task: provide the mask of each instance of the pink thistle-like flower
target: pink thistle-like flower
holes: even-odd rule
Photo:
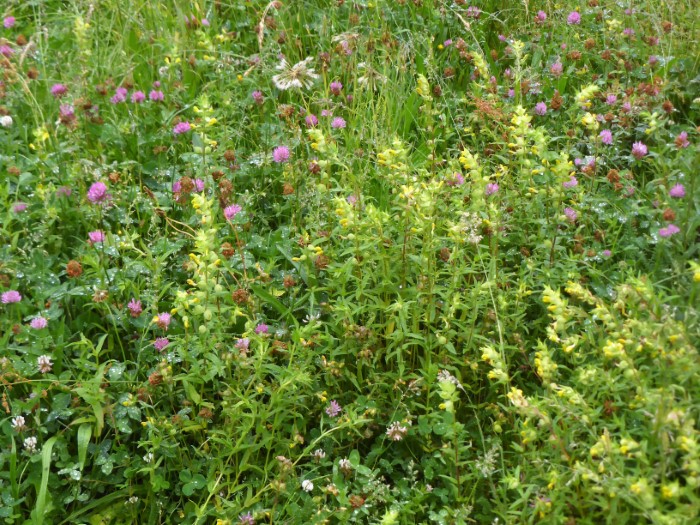
[[[685,148],[689,147],[690,143],[688,139],[688,133],[684,131],[683,131],[676,137],[675,142],[676,146],[679,148]]]
[[[191,130],[191,126],[189,122],[188,121],[184,121],[175,125],[173,129],[173,134],[178,135],[185,134]]]
[[[33,318],[30,323],[30,327],[33,329],[38,330],[46,328],[48,326],[48,322],[47,319],[41,316],[40,316]]]
[[[13,27],[14,26],[16,21],[15,17],[11,16],[7,16],[9,17],[5,17],[3,21],[3,25],[5,29],[9,29]]]
[[[155,340],[153,344],[154,348],[160,352],[162,352],[170,343],[169,339],[165,337],[160,337]]]
[[[331,123],[331,127],[335,129],[344,129],[346,126],[346,121],[341,117],[335,117],[332,121]]]
[[[465,180],[464,176],[460,173],[456,172],[452,174],[452,176],[447,178],[445,182],[449,186],[458,186],[464,184]]]
[[[576,211],[569,207],[564,208],[564,213],[567,218],[571,223],[576,222],[578,215]]]
[[[14,213],[20,213],[26,210],[27,208],[27,204],[23,202],[18,202],[14,204],[12,209]]]
[[[22,297],[18,291],[14,290],[10,290],[3,293],[0,297],[0,301],[4,304],[8,304],[17,303],[21,301]]]
[[[164,94],[162,91],[154,89],[149,92],[149,99],[154,102],[159,102],[164,100]]]
[[[567,23],[570,25],[576,25],[580,24],[581,20],[581,14],[576,11],[571,11],[567,18]]]
[[[132,298],[127,305],[128,308],[132,317],[137,318],[141,315],[142,311],[142,306],[141,301]]]
[[[500,186],[496,183],[488,183],[485,190],[485,195],[488,196],[492,195],[498,192]]]
[[[669,191],[669,196],[673,198],[681,198],[685,197],[685,187],[681,183],[674,185]]]
[[[236,215],[242,211],[242,207],[239,205],[236,204],[229,206],[224,209],[224,215],[227,220],[232,220]]]
[[[386,434],[389,438],[394,441],[399,441],[403,439],[407,433],[407,427],[403,426],[397,421],[395,421],[386,429]]]
[[[638,160],[647,155],[648,149],[646,145],[641,142],[635,142],[632,147],[631,154]]]
[[[325,411],[328,416],[334,418],[338,416],[341,413],[342,409],[340,405],[334,400],[332,400],[329,405],[326,409]]]
[[[544,102],[541,102],[537,103],[534,110],[536,114],[541,116],[545,115],[547,111],[547,107],[545,103]]]
[[[44,374],[50,372],[53,364],[49,355],[43,355],[38,357],[37,361],[39,370],[40,373]]]
[[[117,104],[125,102],[127,98],[128,91],[125,87],[120,87],[116,89],[115,94],[110,100],[111,103],[116,105]]]
[[[578,185],[578,181],[575,176],[572,175],[568,181],[563,182],[563,187],[568,189],[576,187]]]
[[[105,202],[103,201],[109,200],[111,196],[107,192],[107,187],[105,183],[99,181],[92,184],[89,189],[87,193],[87,198],[91,203],[95,204]]]
[[[269,331],[269,326],[263,323],[261,323],[256,326],[255,331],[256,334],[259,335],[267,334]]]
[[[99,230],[95,230],[88,233],[89,240],[87,241],[91,244],[94,244],[103,243],[105,239],[105,234],[103,231]]]
[[[660,229],[658,233],[660,237],[665,238],[671,237],[671,236],[680,232],[680,230],[677,226],[673,224],[669,224],[669,225],[665,227]]]
[[[331,82],[330,89],[330,90],[332,94],[337,96],[340,95],[343,87],[342,83],[338,81]]]
[[[245,514],[241,514],[238,519],[239,519],[239,524],[242,525],[255,525],[255,520],[252,514],[252,513],[249,512]]]
[[[262,105],[264,102],[264,97],[262,92],[258,90],[256,90],[251,93],[252,98],[257,105]]]
[[[157,325],[161,328],[167,331],[168,328],[171,322],[171,314],[167,313],[163,312],[165,313],[160,313],[157,315],[155,320]]]
[[[131,102],[134,103],[139,104],[145,101],[146,99],[146,95],[141,91],[137,91],[132,94],[131,98]]]
[[[308,128],[309,127],[313,127],[317,126],[319,121],[318,120],[317,116],[313,114],[310,114],[305,117],[305,122]]]
[[[64,96],[67,92],[68,90],[66,86],[62,84],[58,83],[53,85],[50,89],[51,94],[56,98],[60,98]]]
[[[273,159],[275,163],[283,163],[290,159],[290,149],[286,146],[277,146],[273,151]]]
[[[603,144],[610,145],[614,144],[613,143],[613,139],[612,132],[609,130],[602,130],[599,135]]]

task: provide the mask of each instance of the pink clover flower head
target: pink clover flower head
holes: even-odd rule
[[[107,200],[111,197],[109,193],[107,193],[107,187],[105,183],[99,181],[92,184],[89,189],[87,193],[87,198],[90,202],[94,204],[101,203]]]
[[[627,101],[623,103],[622,107],[622,111],[626,113],[632,112],[631,111],[632,109],[631,102]]]
[[[0,54],[8,58],[12,56],[14,53],[14,51],[10,46],[6,45],[1,45],[0,48]]]
[[[257,335],[261,335],[266,334],[270,331],[268,325],[261,323],[256,326],[255,330],[254,330]]]
[[[159,102],[164,100],[164,94],[163,92],[159,90],[154,89],[149,92],[149,99],[154,102]]]
[[[544,11],[540,10],[541,11],[538,11],[535,17],[535,22],[538,23],[542,23],[547,20],[547,15]]]
[[[604,257],[610,257],[612,254],[611,250],[607,249],[606,249],[601,252]]]
[[[332,121],[331,123],[331,127],[335,129],[344,129],[346,126],[346,120],[341,117],[335,117]]]
[[[4,304],[8,304],[17,303],[21,301],[22,297],[18,291],[14,290],[10,290],[3,293],[0,297],[0,301]]]
[[[173,185],[172,189],[173,193],[179,193],[181,190],[181,182],[182,181],[178,180],[174,182]]]
[[[338,81],[335,81],[330,83],[330,90],[332,94],[337,96],[341,94],[341,91],[343,87],[342,83]]]
[[[171,314],[164,312],[163,313],[159,313],[156,317],[156,324],[161,328],[165,330],[167,330],[171,322]]]
[[[210,23],[208,19],[207,18],[203,18],[201,21],[201,25],[207,27],[211,26],[210,25]]]
[[[341,413],[342,409],[340,405],[334,400],[332,400],[329,404],[325,411],[328,416],[334,418],[338,416]]]
[[[631,28],[626,28],[623,30],[623,34],[626,36],[630,37],[635,35],[635,31]]]
[[[465,180],[464,176],[459,172],[456,172],[452,174],[452,176],[447,178],[445,182],[449,186],[459,186],[463,184],[464,184]]]
[[[23,202],[18,202],[14,204],[13,208],[12,208],[14,213],[20,213],[26,210],[27,208],[27,204]]]
[[[30,327],[35,330],[40,330],[45,328],[49,325],[47,319],[41,316],[37,317],[33,318],[30,323]]]
[[[123,87],[118,87],[120,88],[117,88],[113,97],[111,97],[110,102],[113,104],[117,104],[125,102],[127,98],[128,91],[127,89]]]
[[[545,103],[544,102],[541,102],[537,103],[534,110],[536,114],[541,116],[545,115],[547,111],[547,107]]]
[[[614,94],[608,94],[606,98],[606,104],[610,105],[614,105],[617,101],[617,96]]]
[[[239,205],[236,204],[229,206],[224,209],[224,215],[227,220],[232,220],[236,215],[242,211],[242,207]]]
[[[305,122],[308,128],[309,127],[313,127],[317,126],[319,121],[318,120],[317,116],[313,114],[310,114],[305,117]]]
[[[37,358],[37,362],[40,373],[44,374],[50,372],[53,364],[49,355],[42,355]]]
[[[70,187],[66,186],[60,186],[56,191],[56,196],[59,197],[64,196],[69,198],[72,193],[72,191]]]
[[[485,195],[488,196],[492,195],[498,192],[500,186],[496,183],[488,183],[485,190]]]
[[[249,347],[250,343],[250,339],[248,338],[239,338],[236,342],[234,346],[238,349],[240,350],[247,351]]]
[[[603,144],[610,145],[614,144],[613,143],[613,138],[612,133],[611,131],[606,129],[607,130],[602,130],[599,135]]]
[[[573,209],[569,207],[564,208],[564,213],[567,219],[571,222],[576,222],[578,216],[577,212]]]
[[[139,104],[145,101],[146,99],[146,95],[141,91],[137,91],[132,94],[131,98],[131,102],[134,103]]]
[[[60,98],[64,96],[67,92],[68,90],[66,86],[62,84],[58,83],[53,85],[50,89],[51,94],[56,98]]]
[[[557,61],[550,66],[550,71],[553,76],[558,77],[563,73],[563,64],[559,61]]]
[[[188,121],[184,121],[175,125],[173,129],[173,133],[176,135],[181,135],[186,133],[190,131],[191,130],[191,126],[189,122]]]
[[[649,65],[652,66],[656,65],[658,62],[658,57],[655,55],[651,55],[648,60]]]
[[[162,352],[170,343],[169,339],[165,337],[160,337],[155,340],[153,344],[154,348],[160,352]]]
[[[245,514],[241,514],[238,519],[240,525],[255,525],[255,520],[252,514],[252,513],[249,512]]]
[[[132,298],[127,305],[128,308],[132,317],[137,318],[141,315],[142,311],[142,306],[141,301]]]
[[[73,106],[69,104],[61,104],[59,110],[60,116],[66,119],[71,119],[75,117],[75,113],[74,106]]]
[[[572,175],[568,181],[563,182],[563,187],[568,189],[576,187],[578,185],[578,181],[576,177]]]
[[[467,10],[467,16],[473,18],[477,19],[479,18],[481,14],[481,9],[476,6],[470,6]]]
[[[196,192],[200,192],[204,191],[205,187],[205,183],[203,179],[198,178],[194,180],[194,183]]]
[[[352,206],[353,206],[357,203],[358,199],[356,195],[355,194],[351,194],[346,197],[346,202]]]
[[[581,14],[576,11],[571,11],[567,18],[567,23],[570,25],[576,25],[580,24],[581,20]]]
[[[676,146],[679,148],[685,148],[689,147],[690,143],[688,139],[688,133],[684,131],[683,131],[676,137],[675,142]]]
[[[16,21],[15,17],[11,16],[6,16],[3,21],[3,25],[5,29],[9,29],[13,27],[15,25]]]
[[[682,198],[686,196],[685,188],[682,183],[681,185],[680,183],[675,185],[669,190],[669,196],[673,198]]]
[[[677,226],[673,224],[669,224],[668,226],[660,229],[658,233],[660,237],[665,238],[671,237],[671,236],[680,232],[680,230]]]
[[[511,89],[508,90],[507,95],[508,98],[513,98],[515,95],[515,90],[511,88]]]
[[[157,80],[153,82],[152,86],[157,89],[161,87],[161,82]]]
[[[321,112],[321,116],[324,117],[328,117],[332,116],[332,115],[331,111],[327,109],[323,109]]]
[[[453,41],[452,39],[448,39],[444,41],[443,45],[444,47],[448,47],[452,45]]]
[[[89,240],[87,241],[91,244],[94,244],[103,243],[105,239],[105,234],[103,231],[99,230],[95,230],[88,233]]]
[[[256,90],[252,92],[251,96],[255,103],[261,106],[264,102],[264,97],[262,92],[258,90]]]
[[[289,160],[290,156],[290,149],[286,146],[277,146],[273,151],[273,159],[275,163],[283,163]]]
[[[647,147],[644,143],[640,142],[634,142],[632,148],[631,153],[638,160],[647,155],[648,151]]]

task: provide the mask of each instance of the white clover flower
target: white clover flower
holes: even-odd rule
[[[37,442],[37,438],[33,436],[30,436],[24,440],[24,446],[25,450],[29,453],[34,453],[36,450]]]
[[[12,126],[13,124],[13,120],[11,116],[7,115],[0,117],[0,125],[7,128]]]
[[[27,428],[26,425],[26,421],[24,417],[20,415],[13,418],[12,417],[11,423],[12,429],[18,432],[19,432]]]
[[[314,488],[314,484],[309,480],[303,480],[301,484],[302,489],[307,492],[311,492]]]
[[[285,90],[292,88],[308,88],[313,85],[313,81],[319,78],[319,75],[314,72],[314,69],[309,67],[309,63],[313,60],[313,57],[308,57],[292,66],[291,67],[284,57],[276,68],[280,73],[272,77],[273,82],[278,89]]]

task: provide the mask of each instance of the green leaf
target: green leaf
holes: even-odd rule
[[[77,437],[78,449],[78,455],[80,467],[80,471],[84,468],[87,452],[88,447],[92,433],[92,424],[88,423],[83,423],[78,429]]]
[[[42,475],[35,507],[31,515],[33,525],[41,525],[44,521],[44,515],[46,508],[47,491],[50,471],[52,449],[58,438],[57,436],[52,436],[43,446],[41,455],[42,469]]]

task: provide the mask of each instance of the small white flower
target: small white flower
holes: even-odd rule
[[[152,463],[154,459],[154,454],[151,452],[150,452],[143,456],[143,460],[147,463]]]
[[[52,369],[52,362],[50,356],[46,355],[41,355],[37,360],[40,373],[49,373]]]
[[[20,415],[13,418],[12,418],[11,423],[12,429],[18,432],[19,432],[26,429],[26,421],[24,417]]]
[[[24,447],[26,451],[30,453],[34,453],[36,450],[37,442],[37,438],[33,436],[30,436],[24,440]]]
[[[0,117],[0,125],[7,128],[12,126],[13,124],[13,120],[11,116],[7,115]]]
[[[407,427],[403,426],[397,421],[395,421],[387,428],[386,435],[391,439],[395,441],[399,441],[403,439],[407,432]]]
[[[309,480],[303,480],[301,484],[303,490],[307,492],[311,492],[314,488],[314,487],[313,483]]]
[[[314,69],[309,67],[309,63],[313,60],[313,57],[308,57],[292,66],[290,66],[284,57],[276,68],[282,72],[272,77],[273,82],[278,89],[285,90],[292,88],[308,88],[312,86],[314,80],[318,79],[319,75],[314,72]]]

